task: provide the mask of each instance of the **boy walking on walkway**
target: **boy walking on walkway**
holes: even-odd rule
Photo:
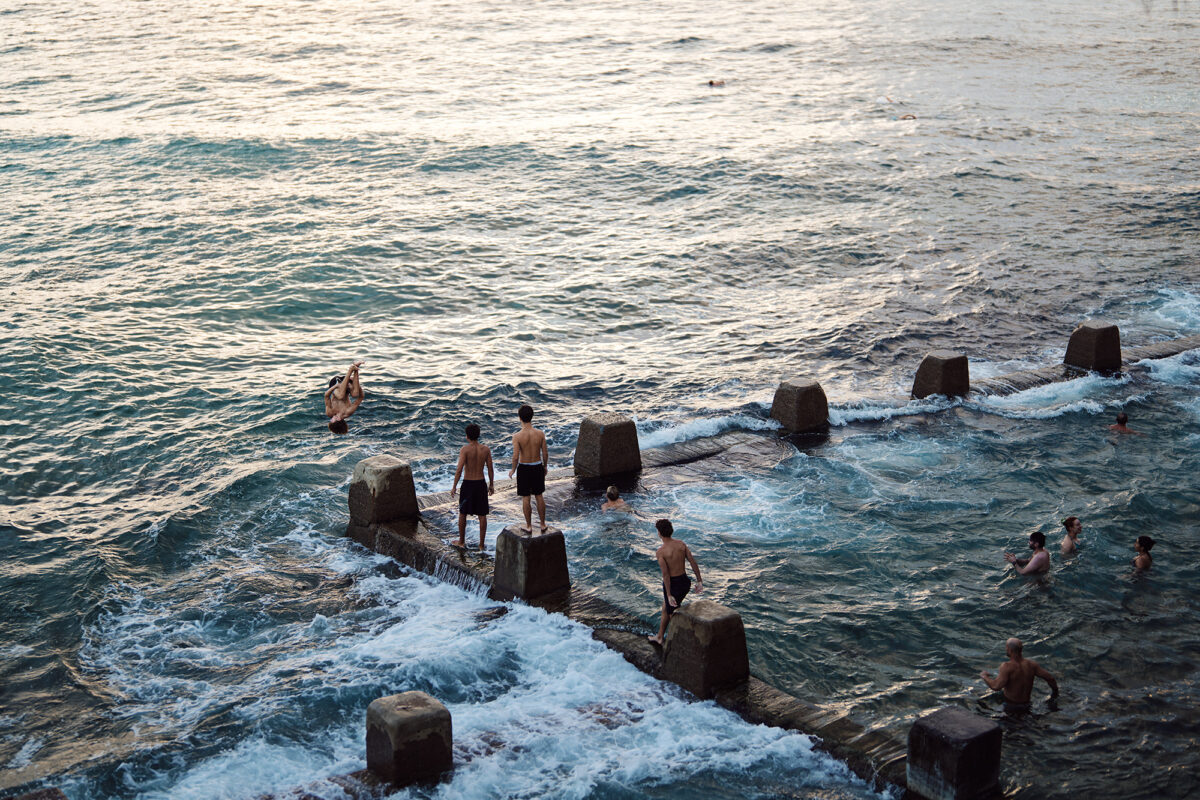
[[[460,476],[464,474],[458,516],[459,538],[458,545],[465,548],[465,531],[468,514],[478,516],[480,536],[479,550],[484,550],[488,514],[490,510],[488,496],[494,493],[494,471],[490,448],[479,443],[480,427],[473,423],[466,426],[465,433],[469,443],[461,448],[451,493],[452,498],[458,486]],[[485,464],[488,472],[488,481],[484,482],[483,471]]]
[[[548,448],[544,433],[532,426],[533,410],[530,405],[522,405],[518,412],[522,427],[513,437],[513,455],[509,478],[517,474],[517,493],[522,499],[525,525],[520,529],[527,533],[532,533],[531,510],[531,497],[536,498],[541,532],[547,529],[544,498],[545,478],[548,462]]]
[[[663,593],[664,598],[660,626],[657,636],[647,637],[652,642],[661,645],[669,620],[691,588],[691,582],[685,573],[685,561],[690,564],[696,577],[696,590],[698,594],[704,590],[699,566],[687,545],[673,538],[673,525],[668,519],[660,519],[655,523],[662,543],[656,554],[662,577]]]

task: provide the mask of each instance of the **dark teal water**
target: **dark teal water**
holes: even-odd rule
[[[1197,361],[1187,355],[1115,382],[1096,379],[953,409],[901,400],[921,355],[938,346],[969,352],[976,377],[1055,361],[1077,320],[1106,315],[1133,345],[1199,331],[1196,8],[1186,3],[1018,3],[991,10],[957,2],[837,3],[812,9],[755,0],[727,10],[666,4],[205,4],[73,5],[53,1],[0,8],[0,262],[8,301],[1,311],[3,496],[0,507],[0,789],[57,783],[73,798],[247,797],[360,768],[362,709],[373,696],[416,687],[440,695],[453,709],[461,764],[444,797],[861,796],[867,791],[798,736],[753,727],[640,676],[568,623],[520,608],[493,620],[483,599],[397,571],[340,540],[348,475],[359,458],[388,451],[412,460],[422,491],[446,489],[462,424],[478,420],[503,459],[514,405],[535,404],[556,464],[568,464],[579,419],[599,409],[636,414],[645,446],[732,428],[769,429],[765,405],[779,380],[799,374],[821,379],[835,407],[833,435],[774,468],[634,497],[642,521],[605,522],[581,506],[568,519],[574,573],[653,622],[650,518],[670,513],[709,571],[710,592],[746,615],[755,670],[775,683],[902,732],[916,713],[947,702],[995,713],[976,676],[1000,663],[1003,637],[1020,634],[1065,686],[1059,708],[1008,730],[1005,785],[1019,796],[1186,796],[1196,788],[1196,524]],[[1008,576],[998,555],[1071,512],[1084,518],[1084,550],[1042,582]],[[319,410],[324,381],[359,357],[370,396],[345,439],[329,436]],[[1142,532],[1160,540],[1151,576],[1130,576],[1131,540]],[[1103,426],[1121,408],[1148,437],[1111,442]]]

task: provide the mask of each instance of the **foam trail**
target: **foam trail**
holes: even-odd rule
[[[749,414],[734,414],[722,416],[703,418],[674,425],[642,420],[635,418],[640,446],[644,448],[659,447],[674,443],[712,436],[732,430],[774,430],[780,428],[780,424],[774,420]]]
[[[1108,405],[1094,396],[1102,392],[1129,383],[1129,376],[1115,377],[1105,377],[1094,373],[1074,380],[1048,384],[1003,396],[988,396],[971,400],[966,406],[986,412],[1017,419],[1048,419],[1078,412],[1101,413]]]

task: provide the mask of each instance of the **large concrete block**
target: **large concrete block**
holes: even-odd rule
[[[912,396],[919,399],[935,394],[944,395],[950,397],[967,395],[970,389],[969,370],[967,356],[955,352],[939,350],[929,353],[922,361],[915,376],[912,391]]]
[[[907,760],[907,785],[910,790],[930,800],[975,800],[999,795],[999,776],[1001,749],[1001,727],[995,722],[957,707],[946,707],[918,719],[909,732]]]
[[[560,529],[549,528],[544,534],[536,529],[532,534],[522,532],[518,526],[507,526],[496,540],[493,580],[491,596],[497,599],[505,600],[517,597],[524,599],[535,598],[570,586],[564,537]]]
[[[671,618],[664,645],[663,676],[703,699],[712,697],[716,690],[737,684],[749,677],[749,662],[743,623],[739,614],[730,608],[710,600],[697,600],[682,606]]]
[[[417,497],[411,470],[408,464],[390,455],[380,455],[367,458],[356,465],[349,490],[349,508],[352,524],[363,527],[403,518],[410,519],[419,517]]]
[[[822,431],[828,427],[828,404],[825,392],[817,381],[809,379],[793,379],[781,383],[775,392],[771,409],[771,417],[779,421],[789,432],[796,433]]]
[[[616,413],[604,413],[590,416],[584,419],[580,426],[574,460],[574,472],[576,476],[585,478],[602,477],[641,470],[642,466],[640,448],[635,424],[631,418]]]
[[[1119,328],[1115,325],[1097,320],[1089,320],[1080,324],[1071,335],[1064,359],[1064,364],[1086,370],[1101,372],[1120,372],[1122,361]]]
[[[411,691],[374,700],[368,707],[366,737],[368,769],[393,784],[399,786],[434,777],[453,767],[451,714],[443,704],[426,693]]]

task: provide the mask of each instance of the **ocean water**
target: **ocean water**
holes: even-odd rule
[[[812,8],[755,0],[724,7],[656,3],[69,3],[50,0],[0,5],[0,353],[9,390],[0,401],[3,489],[0,511],[0,790],[51,784],[78,798],[247,798],[361,768],[364,705],[379,694],[423,688],[454,712],[458,768],[436,797],[866,797],[871,791],[802,736],[754,726],[645,677],[564,619],[497,603],[401,570],[341,540],[348,477],[358,459],[385,451],[410,459],[423,492],[447,489],[463,423],[477,421],[503,461],[515,405],[533,403],[556,465],[568,465],[579,419],[601,409],[634,414],[645,447],[741,428],[773,435],[766,405],[781,378],[812,375],[827,388],[834,429],[777,466],[632,495],[638,516],[604,519],[582,500],[565,518],[574,575],[655,624],[652,518],[668,513],[700,557],[711,595],[743,611],[754,670],[776,684],[902,734],[917,714],[948,702],[999,715],[977,674],[1003,661],[1002,639],[1018,634],[1064,686],[1059,706],[1006,724],[1004,783],[1013,797],[1185,797],[1196,792],[1200,607],[1196,601],[1200,360],[1194,354],[1007,397],[957,403],[903,399],[921,355],[940,346],[967,351],[977,378],[1055,362],[1077,320],[1098,315],[1118,322],[1129,345],[1200,332],[1199,151],[1200,8],[1194,2],[1012,3],[990,9],[959,1],[833,2]],[[1084,518],[1084,549],[1042,581],[1013,577],[999,558],[1039,528],[1055,543],[1065,514]],[[344,438],[325,430],[320,395],[328,377],[361,357],[369,397]],[[1145,532],[1159,541],[1150,575],[1131,575],[1132,539]],[[1114,438],[1104,428],[1119,409],[1147,436]]]

